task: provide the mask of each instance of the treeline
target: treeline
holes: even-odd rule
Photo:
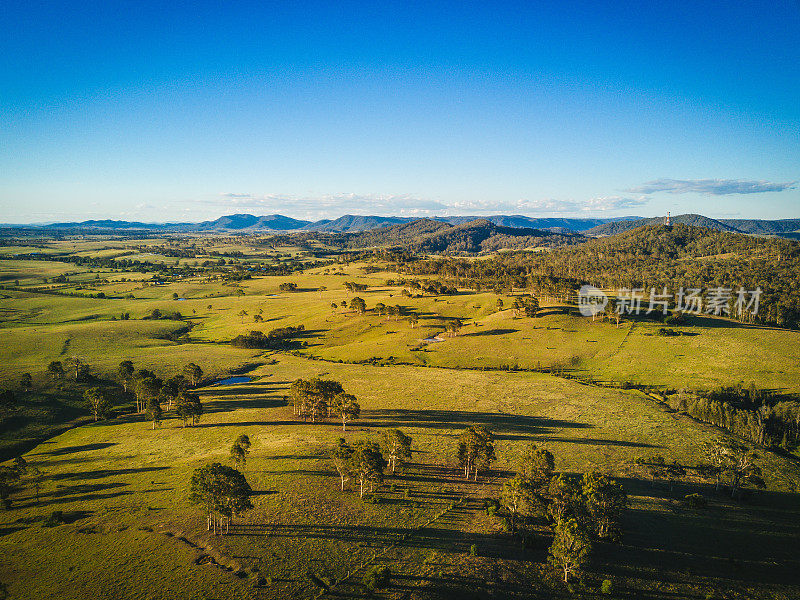
[[[273,329],[268,334],[255,330],[248,333],[236,336],[230,343],[235,347],[249,349],[290,349],[298,347],[299,343],[293,339],[306,330],[303,324],[298,326],[291,326]]]
[[[674,409],[684,412],[697,419],[714,425],[755,443],[767,447],[778,447],[788,450],[800,446],[800,402],[796,400],[781,399],[752,385],[748,388],[739,385],[692,393],[682,392],[670,398],[670,406]]]

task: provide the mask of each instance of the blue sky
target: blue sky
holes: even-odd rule
[[[144,2],[4,3],[0,18],[0,222],[37,222],[92,218],[195,221],[235,212],[278,213],[309,219],[356,214],[434,215],[511,213],[538,216],[610,216],[697,212],[718,218],[800,218],[800,2],[705,2],[418,3],[191,3],[178,8]]]

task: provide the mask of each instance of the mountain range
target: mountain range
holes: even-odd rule
[[[13,227],[32,227],[52,229],[137,230],[172,232],[261,232],[314,231],[337,233],[360,232],[420,220],[416,217],[403,217],[364,215],[345,215],[333,220],[326,219],[315,221],[300,220],[277,214],[262,216],[247,214],[235,214],[197,223],[185,222],[154,223],[114,220],[90,220],[79,222],[64,222],[42,225],[18,226]],[[593,218],[538,218],[519,215],[496,215],[492,216],[465,216],[433,217],[429,220],[458,225],[477,220],[485,220],[501,227],[538,229],[558,233],[582,232],[604,224],[627,220],[640,220],[641,217],[619,217],[611,219]]]
[[[610,218],[562,218],[554,217],[540,218],[521,215],[465,216],[434,217],[427,219],[404,217],[365,215],[345,215],[333,220],[326,219],[315,221],[301,220],[277,214],[262,216],[247,214],[234,214],[203,222],[150,223],[118,220],[90,220],[79,222],[67,222],[42,225],[2,225],[2,227],[31,228],[54,230],[126,231],[171,232],[183,233],[206,232],[232,233],[285,232],[298,231],[336,233],[357,233],[420,221],[445,223],[451,225],[459,225],[476,221],[486,221],[498,227],[509,229],[526,229],[537,230],[537,235],[543,232],[562,234],[581,233],[588,236],[599,237],[617,234],[640,226],[664,222],[664,217],[645,218],[633,216]],[[671,222],[725,231],[755,235],[773,235],[798,239],[800,235],[800,219],[762,220],[758,219],[714,219],[696,214],[685,214],[671,217]]]

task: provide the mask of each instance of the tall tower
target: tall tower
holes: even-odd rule
[[[670,213],[668,212],[666,217],[665,220],[665,224],[666,226],[670,226],[671,224]]]

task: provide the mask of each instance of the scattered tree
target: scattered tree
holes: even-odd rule
[[[64,375],[64,371],[63,364],[59,361],[53,361],[48,365],[47,370],[48,374],[54,379],[62,379]]]
[[[160,403],[156,397],[151,397],[148,402],[146,413],[148,420],[152,421],[152,429],[155,430],[156,426],[160,426],[163,413]]]
[[[245,434],[241,434],[232,445],[230,453],[232,459],[236,464],[244,469],[251,444],[249,437]]]
[[[111,403],[99,387],[94,387],[84,391],[84,398],[85,404],[90,412],[92,413],[95,422],[102,418],[105,418],[109,413],[112,407]]]
[[[389,460],[388,462],[393,474],[398,464],[403,464],[404,460],[411,458],[412,454],[411,448],[412,442],[412,438],[399,429],[391,428],[384,433],[384,444]]]
[[[457,458],[464,471],[465,478],[469,479],[470,475],[474,473],[474,479],[477,480],[479,470],[488,468],[496,459],[493,434],[483,426],[471,426],[461,434],[457,449]]]
[[[182,392],[176,400],[175,407],[176,414],[183,420],[183,426],[186,427],[189,419],[193,425],[196,424],[203,412],[202,404],[198,395],[187,392]]]
[[[21,378],[20,383],[21,387],[25,392],[29,392],[33,385],[33,381],[32,377],[30,373],[24,373]]]
[[[350,461],[353,454],[353,448],[347,444],[344,438],[339,438],[337,444],[330,452],[331,459],[340,477],[341,485],[341,490],[344,491],[345,482],[350,479]]]
[[[359,482],[360,490],[360,497],[363,497],[366,490],[366,486],[369,485],[370,491],[374,491],[375,485],[380,484],[383,480],[383,473],[386,463],[382,455],[378,444],[370,441],[363,440],[356,443],[350,458],[350,470]]]
[[[125,393],[127,393],[129,384],[132,378],[134,373],[134,369],[132,361],[129,360],[121,361],[118,367],[118,375],[123,385]]]
[[[598,472],[583,474],[582,485],[582,493],[585,499],[586,510],[595,528],[595,532],[600,539],[607,539],[617,542],[621,540],[622,532],[621,521],[623,513],[628,504],[627,496],[621,485],[608,477]]]
[[[591,550],[591,543],[588,535],[574,518],[556,522],[554,531],[555,535],[553,542],[549,550],[549,561],[563,573],[565,583],[569,583],[569,577],[578,574],[582,568],[588,561]]]
[[[183,371],[185,375],[191,383],[192,387],[197,387],[201,381],[203,374],[203,370],[199,366],[194,363],[190,363],[184,367]]]
[[[355,396],[347,393],[341,392],[334,397],[331,403],[331,408],[332,412],[340,417],[342,422],[342,431],[346,431],[346,423],[355,419],[360,415],[360,406],[356,400]]]
[[[354,310],[359,314],[364,314],[366,311],[366,303],[362,298],[358,297],[353,297],[350,302],[350,308]],[[342,304],[344,307],[344,300]]]
[[[233,468],[215,462],[195,470],[190,481],[190,501],[195,504],[203,506],[207,515],[207,528],[216,535],[218,528],[221,532],[221,517],[226,517],[229,523],[232,517],[253,508],[251,500],[252,490],[242,473]]]

